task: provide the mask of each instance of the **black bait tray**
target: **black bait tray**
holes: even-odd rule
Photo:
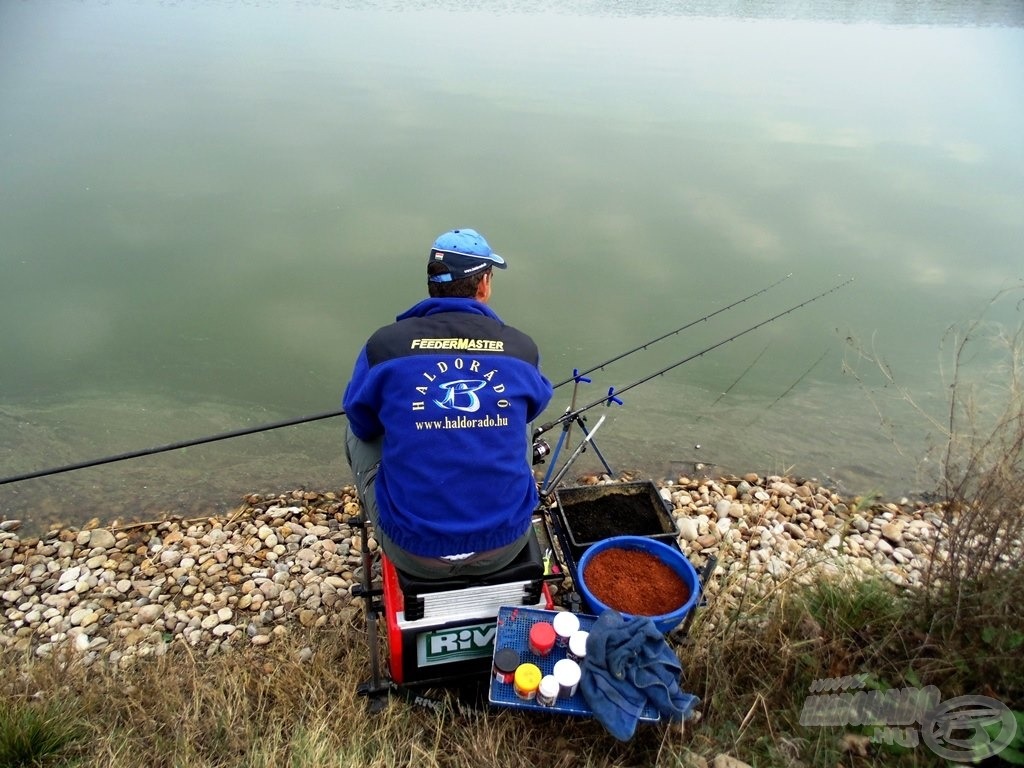
[[[498,613],[494,646],[494,653],[508,647],[519,653],[521,663],[534,663],[540,668],[542,675],[552,674],[555,663],[567,656],[567,649],[556,646],[545,656],[539,656],[530,650],[528,640],[531,627],[537,622],[550,622],[558,612],[520,606],[501,606]],[[516,695],[513,683],[500,683],[492,672],[489,693],[490,704],[544,712],[553,712],[578,716],[589,716],[593,714],[579,687],[573,696],[566,698],[559,697],[553,706],[538,705],[535,699],[525,700]],[[656,721],[660,719],[660,713],[648,704],[641,713],[639,719],[646,721]],[[597,617],[591,615],[576,614],[580,622],[580,630],[590,631]]]
[[[577,560],[588,547],[600,540],[622,535],[643,536],[663,541],[671,546],[676,546],[677,530],[671,514],[654,483],[649,481],[603,485],[566,487],[555,491],[556,508]]]

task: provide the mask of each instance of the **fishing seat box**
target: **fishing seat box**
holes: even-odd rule
[[[382,552],[381,557],[389,672],[393,681],[400,684],[443,682],[490,672],[498,612],[501,606],[524,606],[551,609],[554,603],[544,578],[544,561],[536,536],[532,531],[527,543],[515,560],[499,572],[485,576],[460,577],[437,580],[419,579],[397,569]]]

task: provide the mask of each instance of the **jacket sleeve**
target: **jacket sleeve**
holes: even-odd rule
[[[553,396],[553,388],[551,383],[547,378],[539,369],[539,356],[537,366],[535,369],[535,387],[534,398],[528,406],[527,413],[527,421],[532,422],[540,416],[548,405]]]
[[[364,347],[357,358],[351,379],[346,388],[343,398],[343,406],[351,430],[356,437],[365,441],[373,440],[383,434],[384,430],[378,416],[380,409],[380,396],[373,384],[373,378],[367,356],[366,348]]]

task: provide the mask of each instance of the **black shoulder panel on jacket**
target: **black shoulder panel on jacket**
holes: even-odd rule
[[[380,329],[371,336],[366,345],[368,362],[371,367],[399,357],[419,355],[450,355],[465,354],[484,355],[495,354],[518,358],[532,365],[538,365],[539,353],[534,341],[523,332],[485,316],[460,312],[447,312],[423,317],[408,318]]]

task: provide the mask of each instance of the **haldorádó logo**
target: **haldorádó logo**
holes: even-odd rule
[[[986,696],[966,695],[942,701],[939,689],[933,686],[863,691],[867,674],[840,678],[817,680],[810,687],[811,692],[836,691],[841,692],[809,696],[805,701],[799,721],[803,726],[876,726],[871,738],[873,742],[912,747],[918,746],[920,737],[935,754],[944,759],[956,762],[977,762],[996,755],[1012,743],[1017,731],[1017,723],[1012,711],[1002,702]]]

